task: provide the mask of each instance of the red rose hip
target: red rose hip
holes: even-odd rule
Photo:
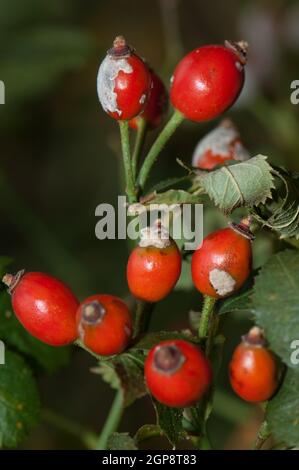
[[[184,340],[168,340],[160,343],[151,349],[145,363],[145,379],[150,392],[158,401],[170,407],[187,407],[192,405],[200,399],[208,389],[212,380],[212,371],[209,363],[207,359],[198,347]]]
[[[124,302],[120,299],[111,295],[93,295],[84,300],[78,308],[77,315],[77,322],[79,335],[85,346],[97,354],[106,356],[121,353],[127,346],[132,334],[132,321],[130,311]]]
[[[130,291],[138,299],[149,302],[158,302],[167,296],[174,287],[180,276],[182,263],[181,254],[175,242],[163,228],[159,227],[152,227],[141,230],[141,240],[138,246],[130,254],[127,266],[127,280]]]
[[[192,159],[192,166],[205,170],[211,170],[216,166],[230,160],[243,161],[249,159],[250,157],[249,153],[243,145],[240,138],[239,132],[229,119],[225,119],[219,125],[200,140],[195,149]]]
[[[209,45],[197,48],[189,53],[180,61],[175,70],[172,80],[170,96],[171,101],[174,107],[184,115],[187,119],[198,122],[212,119],[220,115],[234,103],[242,89],[244,81],[244,66],[246,62],[246,56],[247,44],[243,42],[237,43],[233,43],[226,41],[224,46],[218,45]]]
[[[13,309],[18,319],[29,333],[43,342],[53,346],[62,346],[71,343],[77,338],[76,317],[76,311],[79,303],[69,288],[63,283],[57,279],[49,275],[39,272],[29,272],[24,274],[24,270],[13,276],[7,273],[2,280],[9,288],[11,295]]]
[[[152,86],[149,97],[144,109],[140,115],[130,120],[130,127],[134,129],[138,129],[138,122],[141,118],[145,120],[149,128],[154,128],[160,125],[167,108],[167,92],[163,83],[159,77],[151,70],[151,73]]]
[[[98,72],[97,81],[97,89],[100,102],[105,112],[113,118],[117,120],[129,120],[138,115],[144,108],[150,92],[151,86],[151,78],[149,70],[143,60],[134,53],[131,47],[127,45],[125,40],[122,36],[118,36],[115,40],[112,48],[108,50],[107,55],[101,64]]]
[[[252,253],[251,240],[254,238],[248,228],[248,221],[247,219],[238,224],[231,224],[231,228],[220,229],[207,236],[203,241],[202,246],[197,249],[193,255],[191,266],[193,282],[195,286],[203,295],[207,295],[216,298],[222,298],[231,295],[241,287],[249,276],[251,269]]]
[[[265,346],[265,341],[261,330],[257,327],[253,327],[246,336],[242,337],[242,342],[238,345],[234,352],[229,368],[230,372],[230,379],[231,385],[236,394],[246,401],[253,402],[259,402],[267,400],[275,393],[279,383],[279,369],[277,361],[275,357]]]

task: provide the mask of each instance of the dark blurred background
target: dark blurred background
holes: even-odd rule
[[[269,156],[270,162],[299,171],[298,143],[298,107],[290,103],[290,83],[299,78],[299,1],[239,1],[153,0],[149,3],[132,0],[0,0],[0,78],[5,84],[6,104],[0,106],[0,210],[1,254],[13,257],[13,270],[23,268],[44,271],[61,278],[73,288],[80,299],[94,293],[108,293],[127,297],[125,266],[128,251],[126,241],[98,241],[95,236],[95,207],[102,202],[115,203],[118,195],[123,193],[118,127],[100,108],[96,92],[96,75],[100,63],[115,36],[122,34],[162,77],[167,85],[175,64],[189,50],[205,43],[221,43],[226,39],[244,39],[251,43],[245,88],[238,102],[228,114],[236,123],[251,154],[261,153]],[[39,375],[43,402],[46,407],[96,431],[100,430],[109,409],[113,394],[99,377],[88,371],[95,363],[86,353],[75,350],[69,366],[50,376]],[[215,408],[209,426],[214,448],[245,448],[250,445],[261,420],[260,409],[242,403],[231,393],[226,376],[226,364],[233,348],[250,323],[249,318],[232,315],[221,326],[227,337],[224,361],[215,400]],[[175,160],[178,156],[189,163],[196,141],[215,126],[214,122],[201,125],[187,123],[182,126],[165,150],[152,176],[151,182],[182,173]],[[156,309],[152,323],[152,329],[188,327],[188,310],[198,310],[201,300],[192,288],[187,271],[177,290]],[[26,448],[80,448],[80,442],[43,421],[22,446]],[[120,429],[134,433],[141,424],[154,421],[150,400],[145,397],[127,410]],[[255,267],[262,265],[277,247],[276,239],[261,232],[255,243]],[[208,206],[204,209],[205,233],[225,224],[225,218]],[[152,441],[148,446],[161,448],[167,447],[167,443]],[[149,136],[147,147],[155,136],[155,132]]]

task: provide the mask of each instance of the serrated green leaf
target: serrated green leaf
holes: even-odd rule
[[[113,389],[121,389],[123,393],[123,401],[125,407],[131,405],[135,400],[144,396],[147,392],[144,379],[143,366],[144,357],[138,351],[128,350],[128,351],[119,356],[115,356],[101,362],[98,367],[93,369],[93,372],[100,374],[105,382],[107,382]]]
[[[59,368],[68,364],[71,351],[69,347],[55,348],[45,344],[30,335],[22,326],[15,316],[12,310],[10,296],[4,291],[0,293],[0,338],[19,352],[33,359],[35,363],[49,373],[53,372]]]
[[[137,450],[137,448],[134,439],[127,433],[118,433],[116,432],[111,434],[107,442],[107,449],[110,450]]]
[[[276,178],[275,190],[272,192],[273,200],[265,206],[254,208],[252,214],[259,222],[268,227],[277,233],[281,239],[292,238],[299,239],[299,180],[297,175],[292,174],[281,168],[275,168],[274,171]]]
[[[259,155],[244,162],[221,167],[222,168],[209,172],[201,172],[195,179],[205,190],[208,195],[223,212],[229,213],[238,207],[247,206],[251,207],[265,202],[267,198],[271,198],[271,189],[274,188],[273,179],[270,165],[266,162],[267,156]]]
[[[291,355],[292,351],[291,346],[292,340],[299,340],[299,317],[298,313],[299,303],[299,255],[298,251],[287,250],[273,255],[262,269],[256,278],[252,300],[253,300],[254,312],[258,325],[264,329],[266,337],[272,350],[281,357],[288,366],[294,367],[291,361]]]
[[[153,403],[156,413],[157,420],[157,424],[161,429],[165,436],[174,447],[184,435],[184,432],[182,423],[183,413],[182,409],[170,408],[158,402],[157,400],[153,399]]]
[[[188,192],[183,190],[176,190],[172,189],[162,193],[154,193],[151,198],[148,202],[148,204],[165,204],[169,205],[176,204],[195,204],[201,202],[201,196],[194,194]]]
[[[5,364],[0,366],[0,447],[16,447],[38,421],[40,409],[40,405],[38,392],[35,381],[29,368],[21,357],[16,354],[6,350],[5,355]]]
[[[268,403],[267,410],[267,419],[270,430],[274,438],[278,443],[282,442],[289,446],[299,446],[299,440],[299,374],[298,370],[288,369],[281,388],[275,397]]]

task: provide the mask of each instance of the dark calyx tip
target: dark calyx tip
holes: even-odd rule
[[[239,60],[242,65],[246,65],[247,61],[247,57],[249,45],[248,42],[242,40],[238,42],[230,41],[231,40],[226,40],[224,44],[227,48],[231,49],[237,56]]]
[[[247,335],[242,336],[242,339],[246,344],[259,347],[265,347],[266,345],[266,341],[263,330],[257,326],[253,326],[249,331]]]
[[[113,47],[112,48],[108,50],[108,55],[113,58],[117,59],[120,58],[124,58],[130,56],[132,53],[132,48],[127,44],[125,38],[121,35],[116,37],[113,43]]]
[[[25,271],[24,269],[19,271],[14,275],[8,273],[3,276],[2,281],[8,288],[8,292],[11,294],[19,282],[22,276],[24,275]]]
[[[173,345],[162,345],[157,348],[155,352],[153,361],[155,369],[163,373],[168,374],[172,374],[178,370],[182,365],[185,361],[185,358],[177,346]]]
[[[238,223],[233,222],[229,223],[230,228],[231,228],[238,233],[248,239],[252,241],[255,239],[254,234],[251,232],[250,227],[251,222],[251,218],[250,216],[243,219]]]
[[[84,324],[89,325],[95,325],[101,322],[106,312],[105,308],[103,306],[99,301],[95,300],[85,304],[82,308],[82,315],[81,320]]]

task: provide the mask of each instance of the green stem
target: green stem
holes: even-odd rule
[[[44,409],[42,413],[43,420],[53,426],[60,430],[77,438],[89,449],[93,449],[95,447],[97,438],[95,434],[76,423],[63,416],[60,415],[48,409]]]
[[[146,331],[147,331],[149,324],[151,316],[151,314],[155,306],[155,304],[142,301],[137,301],[137,305],[136,309],[134,325],[134,338],[138,337],[138,336]]]
[[[137,120],[137,133],[135,141],[134,149],[132,157],[132,168],[133,178],[135,179],[136,177],[138,161],[142,150],[145,139],[145,137],[147,129],[147,123],[145,119],[141,117],[140,116]]]
[[[204,296],[204,302],[202,311],[200,319],[198,331],[198,335],[200,340],[206,340],[208,336],[209,327],[210,323],[210,320],[216,300],[215,298],[208,296]]]
[[[271,434],[266,421],[264,421],[261,426],[258,432],[257,438],[255,442],[254,449],[257,450],[261,450],[265,442],[267,441]]]
[[[96,444],[96,450],[106,450],[107,446],[108,440],[111,434],[116,431],[120,423],[123,411],[123,398],[122,391],[118,390],[115,397],[112,405],[110,409],[109,414]]]
[[[123,160],[125,172],[126,190],[127,195],[129,203],[136,202],[136,195],[134,179],[132,170],[131,161],[131,155],[129,137],[129,121],[119,121],[121,141]]]
[[[144,188],[145,184],[152,168],[159,154],[162,150],[169,139],[173,134],[178,127],[183,121],[184,117],[179,111],[175,110],[172,116],[153,144],[148,154],[145,159],[140,171],[138,178],[138,183],[142,190]]]

